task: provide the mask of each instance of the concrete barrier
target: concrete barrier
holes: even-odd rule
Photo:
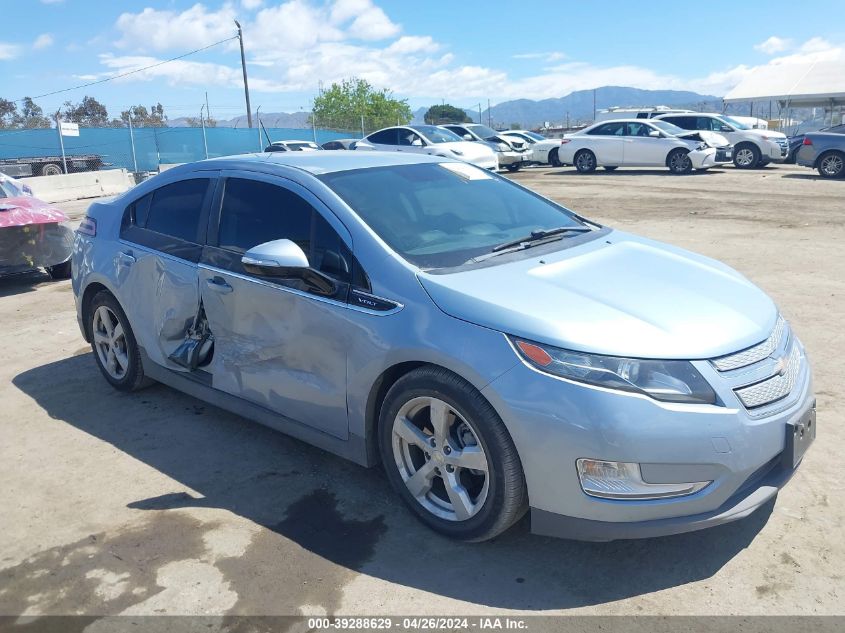
[[[86,198],[114,195],[121,193],[134,186],[135,182],[133,175],[124,169],[108,170],[26,178],[24,182],[31,187],[35,196],[47,202],[55,203]]]

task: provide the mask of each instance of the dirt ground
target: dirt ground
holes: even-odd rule
[[[684,177],[622,169],[582,176],[570,169],[529,168],[513,178],[593,219],[718,258],[741,271],[773,296],[806,345],[815,373],[820,432],[798,473],[774,503],[745,520],[703,532],[651,540],[589,544],[531,536],[526,520],[493,542],[473,546],[446,541],[418,524],[392,494],[380,471],[361,468],[160,385],[131,395],[114,392],[103,380],[77,327],[70,282],[50,282],[45,274],[29,274],[0,281],[0,614],[481,614],[494,613],[665,614],[845,614],[845,468],[845,405],[837,397],[845,387],[845,246],[845,181],[823,181],[801,167],[774,166],[745,173],[728,168]],[[63,205],[78,219],[90,200]]]

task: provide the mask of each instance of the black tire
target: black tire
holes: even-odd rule
[[[617,166],[603,166],[604,170],[609,171],[613,171],[617,169],[619,167]]]
[[[520,170],[521,165],[516,163],[512,163],[514,164],[510,164],[506,165],[506,168],[509,172],[514,173]]]
[[[71,260],[67,260],[66,262],[47,267],[47,269],[53,280],[60,280],[69,279],[72,273]]]
[[[116,389],[120,391],[131,392],[152,384],[152,380],[145,376],[137,343],[127,317],[115,297],[109,291],[100,291],[92,300],[85,317],[85,323],[95,360],[101,372],[107,381]],[[124,375],[118,378],[112,375],[102,361],[95,336],[94,327],[95,315],[100,307],[106,307],[116,318],[123,330],[124,345],[127,361]]]
[[[57,163],[45,163],[40,166],[38,170],[39,175],[46,176],[59,175],[63,173],[63,170],[61,165]]]
[[[559,167],[563,166],[559,159],[559,153],[558,148],[555,148],[550,151],[548,156],[549,164],[554,167]]]
[[[381,457],[389,482],[412,512],[425,524],[442,535],[461,541],[478,542],[493,538],[506,530],[524,515],[528,507],[527,489],[520,460],[512,440],[502,421],[490,403],[470,384],[458,376],[442,368],[424,365],[400,378],[387,393],[380,413],[378,438]],[[487,490],[483,501],[475,513],[462,520],[442,518],[427,508],[410,492],[400,471],[401,466],[394,450],[394,424],[401,409],[421,398],[436,398],[444,403],[467,423],[472,432],[471,437],[478,442],[486,458],[487,468],[486,482]],[[418,458],[424,465],[427,459],[434,465],[435,459],[429,460],[429,454],[423,460],[421,451]],[[443,478],[439,471],[432,478],[433,482]],[[455,418],[450,428],[460,427]],[[430,484],[430,494],[435,494],[435,486]],[[457,469],[459,481],[463,475],[461,469]],[[446,446],[453,445],[454,436]],[[427,409],[422,407],[423,419]],[[444,447],[440,453],[450,451]],[[473,476],[471,469],[467,474]]]
[[[761,157],[761,153],[758,147],[752,143],[739,143],[734,149],[733,161],[736,168],[743,169],[752,169],[756,167],[760,161]]]
[[[578,172],[583,173],[590,173],[595,171],[597,167],[597,163],[595,155],[591,150],[583,149],[577,152],[574,157],[574,163]]]
[[[768,166],[771,161],[770,159],[766,158],[761,158],[758,162],[756,166],[759,169],[766,168],[764,167]]]
[[[817,171],[822,177],[831,179],[836,178],[841,178],[845,176],[845,154],[837,151],[826,151],[819,156],[817,163]]]
[[[688,155],[689,154],[688,150],[677,148],[679,149],[674,149],[667,155],[666,164],[671,173],[678,175],[690,174],[693,168],[692,162]]]

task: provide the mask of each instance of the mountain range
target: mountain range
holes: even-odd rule
[[[515,124],[527,128],[538,128],[548,122],[554,125],[564,126],[588,123],[593,119],[594,110],[617,106],[625,107],[655,106],[660,105],[704,111],[723,111],[721,98],[689,91],[663,90],[646,90],[628,87],[605,86],[592,90],[579,90],[562,97],[539,100],[519,99],[503,102],[481,111],[481,121],[485,123],[491,122],[494,127],[508,127]],[[260,116],[262,123],[269,128],[289,128],[308,129],[309,112],[262,112]],[[230,119],[217,121],[217,127],[247,127],[247,115],[241,115]],[[428,107],[421,107],[414,112],[413,124],[422,124]],[[726,113],[748,114],[748,105],[727,107]],[[189,124],[185,116],[167,121],[170,127],[181,127]],[[475,122],[479,121],[478,110],[464,109],[468,116]],[[754,104],[754,112],[763,114],[766,104]]]

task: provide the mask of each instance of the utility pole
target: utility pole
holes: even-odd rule
[[[479,124],[483,124],[482,111],[482,107],[480,102],[478,105],[479,120]]]
[[[208,94],[206,90],[205,92],[205,97],[206,113],[207,117],[209,120],[211,119],[210,110],[208,102]]]
[[[240,51],[241,57],[244,86],[248,123],[248,125],[251,129],[252,125],[251,108],[250,103],[248,83],[247,72],[245,58],[243,39],[241,26],[237,20],[234,20],[238,30],[238,37],[240,45]]]
[[[492,127],[491,111],[490,100],[488,97],[488,109],[487,107],[488,113],[488,127]]]
[[[596,89],[593,89],[593,119],[595,122],[597,112],[596,105]]]

